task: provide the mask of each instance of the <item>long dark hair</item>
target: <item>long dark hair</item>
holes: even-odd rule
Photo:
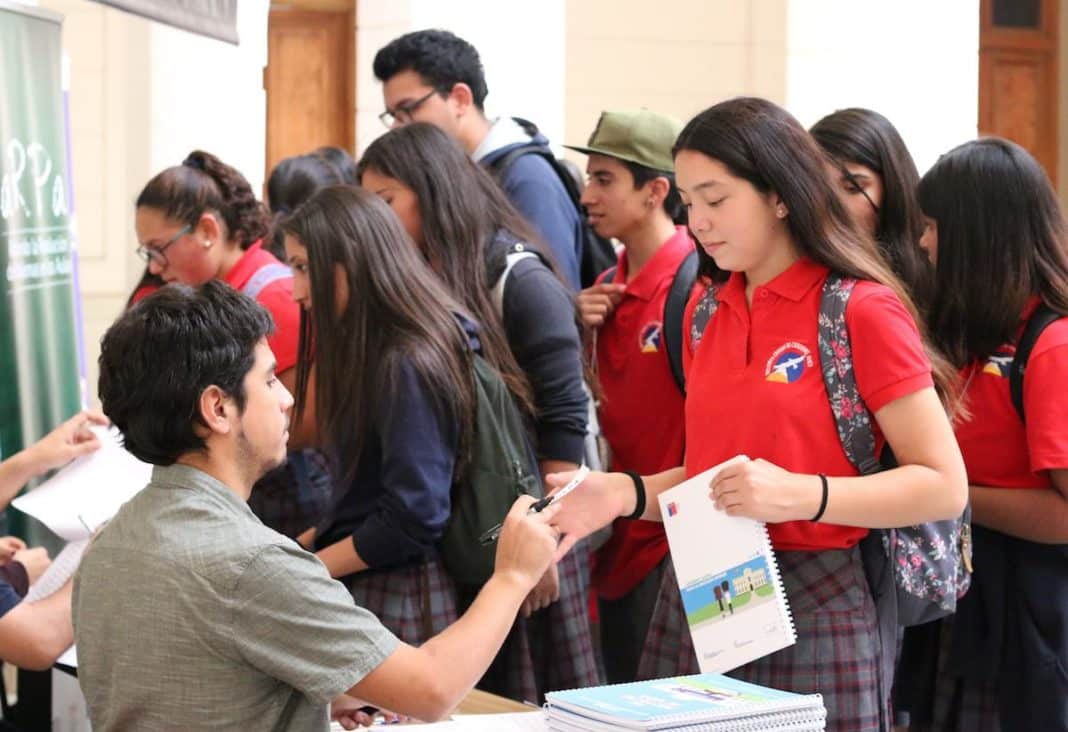
[[[793,116],[770,101],[748,97],[739,97],[719,103],[699,114],[686,125],[676,142],[672,155],[684,150],[699,152],[724,164],[731,174],[747,181],[760,193],[776,192],[789,212],[785,220],[793,239],[802,255],[845,277],[877,282],[890,288],[913,316],[922,335],[924,324],[909,293],[881,255],[873,238],[855,226],[841,204],[825,173],[823,152]],[[956,408],[956,375],[950,364],[925,340],[936,386],[951,410]],[[717,267],[713,259],[699,246],[699,274],[715,282],[725,282],[730,273]]]
[[[876,242],[896,274],[905,283],[914,299],[924,308],[930,297],[932,270],[918,243],[924,227],[917,195],[919,175],[914,162],[901,136],[889,120],[878,112],[861,108],[849,108],[834,112],[817,122],[809,132],[843,175],[849,175],[844,165],[850,163],[865,166],[880,176],[883,188],[883,197],[877,212]]]
[[[1037,294],[1052,310],[1068,316],[1068,253],[1064,217],[1053,188],[1044,170],[1024,148],[1001,138],[986,138],[965,143],[942,156],[920,181],[919,198],[923,212],[937,223],[936,285],[929,316],[932,335],[956,366],[991,356],[1001,345],[1013,341],[1028,298]]]
[[[516,362],[506,340],[501,316],[492,296],[490,274],[502,271],[507,252],[504,248],[490,249],[490,244],[499,231],[505,231],[544,255],[536,234],[511,204],[493,179],[468,157],[453,139],[432,124],[416,123],[400,127],[375,140],[361,158],[358,168],[360,179],[368,168],[398,181],[413,191],[417,199],[422,222],[423,251],[446,286],[482,324],[482,344],[485,357],[502,375],[511,392],[528,412],[533,412],[533,398],[528,380]]]
[[[147,207],[161,211],[168,219],[195,226],[203,213],[213,210],[222,217],[228,240],[237,243],[240,248],[245,249],[266,236],[270,229],[270,217],[264,205],[256,199],[248,182],[242,174],[210,153],[196,150],[188,155],[181,165],[170,167],[159,173],[146,184],[136,200],[136,208]]]
[[[307,251],[312,302],[311,313],[302,312],[295,412],[298,421],[306,407],[308,380],[313,368],[316,379],[315,409],[319,431],[335,460],[342,485],[352,480],[380,399],[389,399],[400,360],[410,361],[443,411],[458,418],[461,434],[457,471],[461,473],[469,457],[476,405],[470,349],[455,314],[465,314],[464,308],[447,292],[421,257],[391,209],[374,194],[351,186],[332,186],[319,191],[282,223],[285,233],[297,238]],[[339,311],[334,277],[339,266],[348,290],[348,300]]]

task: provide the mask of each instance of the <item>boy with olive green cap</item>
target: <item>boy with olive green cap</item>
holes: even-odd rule
[[[595,285],[580,292],[579,302],[583,320],[593,331],[591,359],[596,367],[602,391],[598,414],[603,435],[611,448],[611,470],[651,474],[682,464],[684,448],[683,399],[680,356],[682,312],[696,273],[696,249],[684,223],[684,210],[674,183],[671,149],[682,126],[675,119],[645,110],[603,112],[587,146],[566,146],[588,156],[588,181],[581,200],[598,235],[615,238],[624,245],[616,267],[605,272]],[[637,677],[641,651],[659,589],[661,572],[668,550],[662,523],[617,519],[611,539],[597,552],[593,580],[599,599],[603,653],[609,683],[632,681]]]

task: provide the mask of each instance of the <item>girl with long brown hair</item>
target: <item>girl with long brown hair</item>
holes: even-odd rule
[[[889,664],[896,638],[883,636],[858,545],[871,528],[890,528],[961,516],[966,497],[966,479],[960,453],[936,386],[951,394],[954,375],[946,362],[927,350],[910,298],[879,254],[871,237],[854,228],[831,187],[818,146],[790,114],[766,100],[740,97],[717,104],[688,122],[674,149],[677,184],[688,207],[690,228],[699,244],[700,269],[705,285],[691,300],[687,322],[692,334],[683,348],[687,374],[685,465],[638,480],[619,474],[597,474],[565,500],[555,522],[567,535],[561,547],[618,514],[659,520],[658,493],[740,453],[752,459],[721,470],[710,485],[710,499],[727,514],[766,521],[794,618],[798,643],[732,671],[741,678],[792,691],[823,694],[829,731],[889,729]],[[848,294],[844,318],[851,342],[851,366],[861,400],[845,415],[829,398],[819,363],[818,322],[824,285],[833,274]],[[668,571],[638,675],[653,677],[696,671],[697,665],[674,573]],[[863,476],[847,457],[838,433],[838,419],[869,418],[877,452],[890,444],[899,467]],[[549,476],[554,485],[567,476]]]
[[[432,125],[415,123],[393,130],[369,145],[358,165],[361,186],[379,195],[394,209],[419,252],[455,300],[478,320],[483,349],[492,355],[517,399],[529,415],[533,442],[542,473],[575,468],[583,459],[587,408],[579,330],[573,300],[533,232],[491,178],[450,137]],[[481,685],[484,689],[518,698],[536,699],[549,690],[587,686],[601,682],[586,613],[586,549],[582,547],[551,570],[525,604],[523,616]],[[464,598],[473,597],[475,588],[460,587]]]

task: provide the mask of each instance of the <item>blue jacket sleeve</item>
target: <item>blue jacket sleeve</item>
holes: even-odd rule
[[[580,265],[583,242],[582,220],[557,175],[548,162],[537,155],[529,154],[519,157],[509,166],[502,179],[502,186],[512,203],[534,227],[551,250],[556,263],[571,288],[577,292],[580,288]]]
[[[432,394],[428,385],[409,362],[401,362],[388,398],[382,400],[376,424],[381,444],[380,495],[374,509],[353,533],[352,538],[357,553],[372,568],[396,566],[433,554],[435,544],[443,533],[450,514],[452,481],[459,437],[458,420]]]
[[[506,282],[503,303],[504,327],[509,344],[518,364],[530,380],[535,404],[536,453],[539,459],[553,459],[579,463],[583,460],[588,401],[583,385],[581,345],[571,296],[547,267],[536,258],[517,261]]]

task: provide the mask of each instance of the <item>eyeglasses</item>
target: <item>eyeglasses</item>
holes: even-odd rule
[[[387,128],[391,128],[398,122],[406,124],[413,122],[412,114],[433,95],[438,91],[433,89],[422,97],[416,100],[400,104],[393,110],[387,109],[378,116],[381,121]]]
[[[154,262],[161,267],[166,267],[168,263],[165,253],[165,250],[185,235],[191,232],[192,226],[187,224],[161,246],[159,247],[148,247],[144,245],[138,246],[136,253],[148,264]]]

